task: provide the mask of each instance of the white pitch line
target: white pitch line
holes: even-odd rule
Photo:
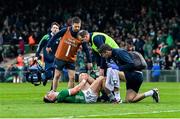
[[[103,116],[121,116],[121,115],[132,115],[132,114],[158,114],[158,113],[162,113],[162,112],[180,112],[180,110],[152,111],[152,112],[133,113],[133,112],[130,112],[130,113],[120,113],[120,114],[105,114]],[[102,115],[86,115],[87,116],[83,115],[83,116],[78,116],[77,118],[79,117],[79,118],[91,118],[91,117],[101,117]],[[76,118],[76,117],[75,118]]]

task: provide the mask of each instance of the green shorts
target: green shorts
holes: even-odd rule
[[[57,102],[61,103],[59,102],[72,103],[86,103],[84,93],[81,91],[80,91],[75,95],[71,95],[73,96],[69,95],[69,90],[67,89],[65,89],[61,91],[60,92],[57,97]]]

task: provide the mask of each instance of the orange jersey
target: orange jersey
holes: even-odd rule
[[[55,54],[55,57],[58,59],[70,62],[75,62],[76,58],[77,51],[79,48],[79,47],[82,43],[79,39],[72,37],[69,27],[68,27],[66,32],[62,38],[61,39]]]

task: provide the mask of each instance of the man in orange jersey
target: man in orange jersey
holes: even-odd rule
[[[75,68],[75,63],[77,51],[81,44],[85,52],[87,57],[88,63],[88,69],[90,69],[92,65],[91,61],[91,57],[89,51],[87,43],[83,42],[77,38],[77,34],[81,27],[81,22],[80,18],[76,17],[73,18],[72,19],[72,26],[63,28],[53,37],[50,40],[47,45],[47,49],[46,47],[47,52],[51,52],[51,44],[54,44],[52,43],[57,41],[56,40],[60,39],[60,41],[57,49],[55,55],[55,59],[54,63],[55,69],[54,75],[53,82],[52,90],[56,91],[58,84],[59,79],[62,74],[63,67],[64,69],[65,67],[68,71],[69,80],[68,84],[68,88],[70,88],[74,87]]]

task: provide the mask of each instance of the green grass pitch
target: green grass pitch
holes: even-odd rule
[[[141,85],[140,92],[146,91],[155,87],[159,88],[160,92],[160,103],[153,103],[151,96],[142,101],[138,103],[130,104],[112,104],[106,103],[84,104],[71,104],[63,103],[47,104],[42,101],[43,95],[49,90],[50,84],[49,82],[45,87],[41,85],[36,87],[29,83],[18,84],[8,83],[0,83],[0,118],[36,118],[34,117],[41,118],[57,118],[55,117],[62,118],[133,118],[139,118],[143,117],[148,118],[180,118],[180,83],[171,83],[167,82],[167,83],[163,82],[159,83],[146,83],[146,82]],[[125,83],[121,83],[121,96],[124,100],[125,92]],[[66,87],[68,83],[60,83],[59,90]]]

